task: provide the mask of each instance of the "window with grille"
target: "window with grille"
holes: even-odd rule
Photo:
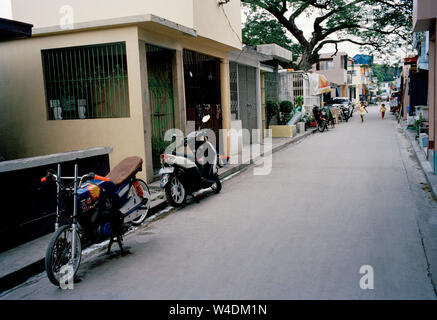
[[[129,106],[127,62],[126,53],[126,47],[124,42],[106,44],[43,50],[42,57],[49,120],[93,119],[98,118],[116,118],[129,117],[130,113]]]
[[[333,59],[323,59],[322,61],[321,59],[317,65],[317,70],[333,70],[334,68],[334,64]]]

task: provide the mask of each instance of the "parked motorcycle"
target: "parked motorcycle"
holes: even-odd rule
[[[348,107],[342,106],[340,106],[340,113],[343,121],[344,120],[345,122],[349,122],[348,121],[351,116],[350,112]]]
[[[211,119],[209,115],[203,116],[208,109],[207,105],[202,105],[198,110],[202,116],[202,124],[198,130],[189,134],[188,136],[184,138],[183,145],[179,145],[171,154],[161,154],[162,169],[159,171],[162,176],[160,187],[165,190],[167,202],[174,207],[181,207],[186,201],[187,196],[203,189],[210,188],[216,193],[220,193],[222,186],[218,173],[218,169],[224,166],[223,158],[218,154],[214,145],[208,139],[209,130],[201,128]],[[187,153],[180,154],[176,152],[181,148],[188,148]]]
[[[81,260],[82,249],[93,244],[100,243],[106,240],[110,240],[107,252],[109,254],[113,243],[117,242],[123,254],[123,234],[133,225],[140,225],[146,219],[150,206],[151,199],[149,188],[145,182],[136,178],[136,174],[142,170],[143,159],[137,157],[130,157],[125,159],[112,170],[105,178],[92,173],[87,174],[81,177],[78,176],[78,165],[75,165],[74,177],[61,177],[61,166],[58,164],[58,172],[51,171],[40,181],[45,182],[55,182],[57,186],[57,206],[55,232],[51,239],[46,253],[45,264],[47,274],[50,281],[57,286],[61,286],[71,282],[78,270]],[[74,180],[65,184],[63,180]]]
[[[313,111],[314,117],[317,123],[317,127],[319,132],[323,132],[326,130],[324,129],[328,130],[329,116],[328,112],[326,109],[328,108],[321,108],[317,106],[314,106]]]

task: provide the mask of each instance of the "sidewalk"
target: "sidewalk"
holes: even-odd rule
[[[45,270],[44,261],[46,250],[52,234],[50,234],[0,254],[0,293],[10,289],[24,282],[33,276],[37,275]],[[148,218],[152,218],[164,209],[167,211],[167,205],[164,193],[159,186],[160,181],[149,184],[152,197],[151,207]],[[279,151],[291,144],[295,143],[316,132],[316,129],[311,129],[292,138],[272,138],[272,153]],[[219,170],[220,176],[222,180],[245,169],[254,164],[259,159],[253,159],[250,163],[229,165]],[[93,247],[86,249],[93,252]],[[100,249],[96,246],[94,250]],[[260,157],[264,156],[263,152]]]
[[[408,139],[415,154],[417,161],[418,161],[425,176],[432,193],[435,199],[437,199],[437,177],[434,173],[433,169],[430,162],[426,158],[426,154],[424,150],[420,147],[418,142],[415,137],[416,135],[415,131],[408,130],[405,122],[401,122],[400,127],[405,134]]]

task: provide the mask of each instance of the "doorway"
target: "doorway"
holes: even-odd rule
[[[148,76],[148,81],[150,101],[151,117],[152,131],[151,136],[152,150],[153,168],[155,173],[160,169],[161,165],[160,160],[160,156],[166,148],[171,142],[164,140],[165,134],[167,130],[175,128],[174,102],[173,87],[172,63],[175,52],[171,50],[148,44],[146,45]]]

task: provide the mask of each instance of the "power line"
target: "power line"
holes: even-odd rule
[[[232,25],[229,18],[226,13],[222,5],[221,8],[224,14],[231,29],[237,37],[240,42],[242,43],[242,40],[240,36],[235,30]]]

